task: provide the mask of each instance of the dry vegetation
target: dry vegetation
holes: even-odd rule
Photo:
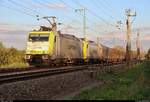
[[[13,48],[6,48],[0,41],[0,68],[18,68],[27,67],[28,65],[29,64],[25,63],[24,59],[24,55],[25,51],[16,50],[18,49],[11,47]]]

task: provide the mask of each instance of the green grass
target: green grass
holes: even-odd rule
[[[150,100],[150,62],[145,62],[141,64],[138,64],[132,68],[122,73],[117,74],[111,73],[105,73],[102,75],[98,76],[98,79],[101,81],[105,82],[102,86],[96,87],[92,89],[87,90],[82,92],[78,95],[72,98],[72,99],[87,100]]]
[[[26,63],[22,62],[23,63],[19,62],[15,62],[17,63],[14,63],[6,65],[1,65],[0,68],[25,68],[30,66]]]

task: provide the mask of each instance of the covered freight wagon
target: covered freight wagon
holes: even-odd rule
[[[88,59],[89,57],[89,62],[93,63],[97,63],[100,62],[100,61],[102,57],[101,54],[102,56],[102,50],[101,46],[96,43],[93,41],[88,41],[88,45],[89,55]]]
[[[61,61],[61,63],[75,63],[76,61],[80,61],[82,58],[82,41],[73,35],[65,34],[58,34],[60,35],[56,36],[55,41],[56,39],[54,49],[55,55],[54,59],[58,61]]]

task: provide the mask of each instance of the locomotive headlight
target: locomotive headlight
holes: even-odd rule
[[[31,55],[25,55],[25,59],[30,59],[31,57]]]
[[[49,59],[49,56],[48,55],[44,55],[43,54],[42,59]]]

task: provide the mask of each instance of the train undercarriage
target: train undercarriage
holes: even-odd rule
[[[59,58],[53,59],[47,55],[27,55],[25,59],[26,59],[26,60],[30,66],[63,66],[72,65],[76,65],[91,64],[108,64],[113,63],[111,64],[116,63],[122,62],[125,60],[121,59],[114,59],[116,60],[112,59],[91,59],[93,58],[89,59],[84,59],[84,60],[79,58],[73,59],[63,58]]]

